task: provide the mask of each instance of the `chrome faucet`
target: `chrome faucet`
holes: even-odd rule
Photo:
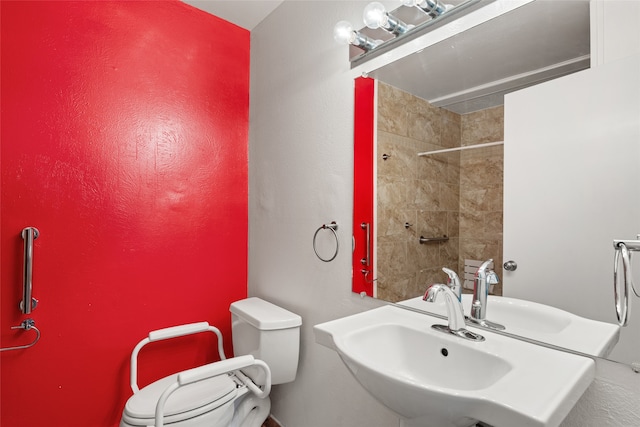
[[[486,320],[487,302],[487,298],[490,285],[499,283],[497,274],[493,270],[489,269],[489,265],[493,262],[493,259],[489,259],[482,264],[475,273],[474,282],[474,289],[473,300],[471,308],[471,315],[469,320],[474,323],[493,329],[500,330],[504,330],[505,326]]]
[[[439,294],[443,293],[444,295],[447,312],[448,322],[448,326],[442,325],[431,325],[434,329],[461,337],[467,339],[478,341],[484,341],[484,337],[469,331],[465,328],[465,318],[462,305],[459,298],[449,286],[442,284],[433,284],[426,290],[423,300],[427,302],[434,302]]]

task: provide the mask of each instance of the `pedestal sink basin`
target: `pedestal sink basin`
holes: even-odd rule
[[[539,346],[477,329],[486,339],[482,342],[474,342],[432,329],[431,324],[447,323],[433,317],[390,305],[314,326],[316,342],[337,352],[347,367],[361,385],[380,402],[401,416],[404,427],[460,427],[471,426],[480,421],[495,427],[558,426],[594,378],[595,365],[592,359]]]
[[[607,357],[618,342],[620,330],[618,325],[587,319],[557,308],[533,302],[507,297],[489,296],[487,300],[487,319],[505,326],[505,332],[549,344],[600,357]],[[443,302],[425,303],[421,296],[397,303],[401,305],[446,316],[446,310]],[[462,301],[465,313],[469,314],[473,295],[467,294],[462,294]]]

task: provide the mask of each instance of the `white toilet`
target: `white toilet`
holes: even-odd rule
[[[222,346],[222,336],[219,330],[205,322],[184,325],[153,331],[134,348],[131,358],[131,386],[134,394],[126,403],[119,427],[146,427],[167,425],[173,427],[260,427],[270,412],[270,401],[268,395],[272,384],[280,384],[293,381],[297,372],[299,349],[300,316],[256,297],[238,301],[231,304],[234,357],[226,360]],[[221,361],[178,373],[161,379],[141,389],[137,385],[137,355],[141,348],[150,342],[207,331],[216,333]]]

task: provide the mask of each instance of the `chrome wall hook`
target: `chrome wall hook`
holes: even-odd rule
[[[361,272],[363,275],[365,282],[370,284],[375,282],[379,279],[376,278],[372,279],[368,279],[367,276],[372,272],[366,269],[361,269]]]

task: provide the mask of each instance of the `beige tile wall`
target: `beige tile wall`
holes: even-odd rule
[[[377,239],[377,258],[378,298],[395,302],[422,294],[431,283],[443,283],[447,278],[440,269],[444,266],[460,271],[461,252],[466,256],[489,254],[496,258],[496,265],[501,265],[502,205],[502,149],[479,149],[422,157],[417,156],[417,152],[502,140],[502,107],[463,116],[432,106],[426,101],[379,82],[378,90],[377,198],[378,202]],[[444,243],[419,244],[419,236],[440,237],[446,235],[450,239]],[[464,236],[461,231],[473,230],[471,236]],[[385,160],[381,159],[384,153],[392,156]],[[408,228],[404,227],[405,222],[412,225]]]
[[[460,196],[460,211],[459,272],[464,267],[464,259],[484,260],[490,258],[494,258],[494,270],[502,279],[503,203],[503,145],[461,151]],[[504,140],[503,107],[501,106],[464,115],[461,120],[462,130],[461,146],[483,143]],[[492,292],[498,295],[502,295],[502,284],[498,283]]]

